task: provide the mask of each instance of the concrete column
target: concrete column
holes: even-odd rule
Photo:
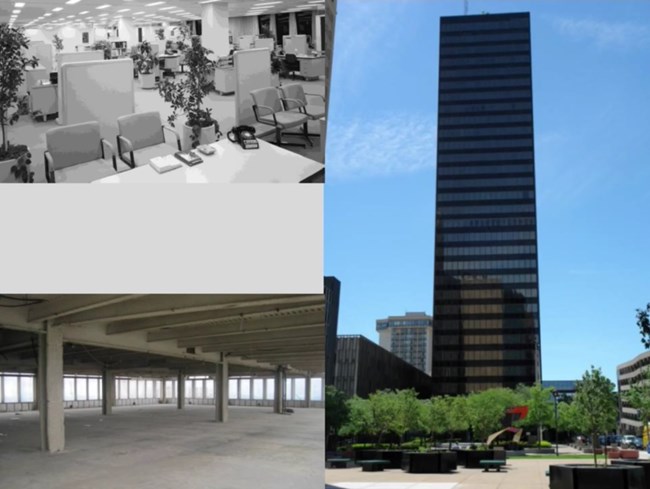
[[[214,2],[202,4],[202,13],[201,17],[202,21],[202,46],[213,51],[215,57],[220,57],[227,56],[230,50],[229,43],[229,23],[228,4],[225,2]]]
[[[115,375],[107,369],[104,369],[102,375],[102,415],[112,415],[112,408],[115,404]]]
[[[181,371],[179,370],[177,380],[177,409],[184,409],[185,399],[185,377]]]
[[[297,29],[297,25],[296,14],[292,12],[291,14],[290,12],[289,23],[289,35],[293,36],[298,35]]]
[[[163,378],[161,380],[161,387],[160,398],[162,403],[165,404],[166,402],[166,380],[167,379]]]
[[[274,395],[274,412],[280,414],[284,412],[284,392],[285,374],[283,366],[278,366],[275,375],[275,379],[274,386],[275,390]]]
[[[137,28],[134,23],[132,18],[122,18],[118,20],[119,40],[127,42],[127,49],[130,51],[131,46],[136,46],[138,42],[138,32]]]
[[[229,397],[228,390],[229,386],[228,371],[228,364],[225,355],[221,354],[220,362],[216,364],[214,393],[215,399],[215,421],[223,423],[227,422],[228,418],[228,401]]]
[[[62,451],[65,446],[64,411],[63,406],[63,328],[59,326],[53,326],[47,321],[45,327],[45,334],[39,336],[39,411],[41,431],[41,449],[52,453]]]
[[[307,408],[311,407],[311,375],[307,375],[305,378],[305,403]]]

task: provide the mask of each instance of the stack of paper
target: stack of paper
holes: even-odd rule
[[[176,159],[173,154],[163,157],[155,157],[150,160],[150,165],[159,173],[164,173],[173,170],[182,166],[181,162]]]

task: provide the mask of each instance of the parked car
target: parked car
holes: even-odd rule
[[[644,446],[643,447],[643,442],[642,438],[638,437],[635,437],[634,444],[635,448],[639,450],[643,450]]]
[[[622,438],[621,442],[621,446],[624,448],[632,448],[636,447],[635,440],[636,442],[636,437],[633,435],[624,435]]]

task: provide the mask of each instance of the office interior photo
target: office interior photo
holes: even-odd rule
[[[0,106],[3,138],[0,150],[0,182],[98,183],[155,182],[278,183],[323,182],[328,83],[334,25],[333,0],[217,0],[197,2],[192,0],[66,0],[10,1],[0,4],[1,44],[9,48],[2,69],[18,72],[1,89],[12,96]]]
[[[252,487],[262,479],[267,489],[323,487],[322,457],[324,446],[325,299],[323,294],[267,294],[143,295],[121,294],[35,295],[0,295],[0,479],[2,487],[41,488],[84,487],[103,488],[128,487],[170,487],[182,480],[183,487]]]

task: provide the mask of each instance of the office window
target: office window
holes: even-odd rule
[[[266,392],[265,399],[268,400],[272,400],[274,399],[275,391],[274,392],[275,386],[275,381],[273,378],[270,378],[266,379]]]
[[[204,396],[204,380],[194,380],[194,396],[192,396],[201,400]]]
[[[170,380],[166,380],[168,381],[165,381],[165,397],[168,398],[174,398],[176,397],[176,393],[174,387],[174,381]]]
[[[283,36],[290,34],[290,23],[289,19],[291,14],[286,13],[284,14],[276,14],[276,41],[278,45],[283,46]]]
[[[137,398],[140,399],[144,399],[145,397],[146,392],[145,387],[145,381],[143,380],[138,380],[137,383],[137,393],[138,391]]]
[[[156,380],[154,384],[155,386],[155,388],[154,397],[160,399],[162,396],[162,381],[158,380]]]
[[[85,378],[76,378],[76,399],[79,400],[87,400],[87,378],[83,377]]]
[[[34,376],[20,376],[20,402],[34,402]]]
[[[119,379],[118,384],[118,399],[128,399],[129,397],[129,383],[128,379]]]
[[[258,18],[258,26],[260,35],[264,35],[269,36],[271,35],[271,15],[259,15]]]
[[[294,15],[296,16],[297,32],[298,35],[306,35],[309,44],[311,44],[313,38],[312,35],[312,22],[313,16],[311,10],[306,12],[298,12]]]
[[[242,378],[244,379],[240,379],[240,399],[250,399],[250,389],[251,385],[250,383],[250,379],[246,378]]]
[[[185,398],[188,399],[194,397],[193,388],[193,380],[186,379],[185,382],[184,386],[185,390]]]
[[[207,379],[205,382],[205,398],[209,399],[213,399],[214,397],[214,380],[212,379]]]
[[[305,388],[305,379],[301,378],[297,378],[295,379],[294,380],[294,386],[293,399],[298,400],[305,400],[305,393],[306,395]]]
[[[146,398],[153,398],[154,396],[153,381],[151,380],[147,380],[145,384],[145,394]]]
[[[64,377],[64,401],[75,401],[75,378],[71,377]],[[5,391],[6,389],[6,384],[7,378],[5,378]]]
[[[292,379],[288,378],[286,379],[285,380],[285,388],[284,399],[286,400],[290,400],[294,399],[292,389]]]
[[[128,382],[128,399],[137,399],[137,381],[134,379],[129,379]]]
[[[99,379],[97,378],[89,378],[88,381],[88,400],[98,400],[99,398]]]
[[[229,385],[228,389],[229,393],[229,399],[238,399],[238,379],[229,379]]]
[[[253,399],[258,400],[262,400],[264,397],[264,379],[254,379],[253,382]]]

